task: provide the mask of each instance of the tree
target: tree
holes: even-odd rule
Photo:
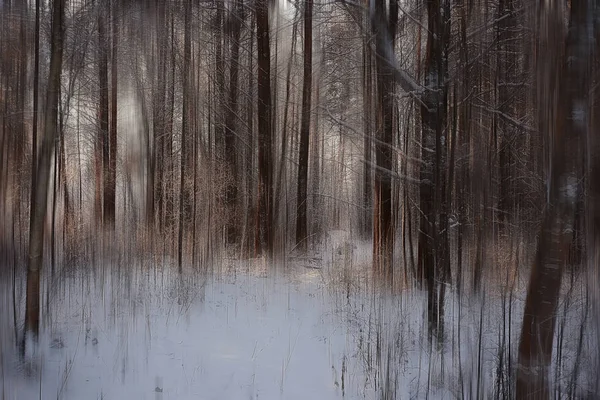
[[[591,82],[590,68],[592,59],[593,21],[589,16],[594,15],[595,7],[591,1],[582,0],[571,3],[568,33],[564,42],[564,52],[557,44],[563,42],[562,33],[563,8],[561,4],[540,2],[538,7],[541,45],[538,62],[539,74],[547,74],[552,77],[553,86],[543,88],[542,98],[538,99],[541,117],[553,122],[552,129],[548,133],[552,142],[552,171],[549,183],[549,200],[544,209],[544,217],[535,258],[532,266],[524,313],[519,349],[517,380],[517,398],[550,398],[551,389],[549,385],[548,374],[552,356],[555,322],[563,271],[566,262],[574,228],[577,199],[580,191],[580,176],[582,157],[582,139],[587,137],[589,98],[588,92]],[[550,100],[555,96],[559,99],[557,104]]]
[[[32,159],[31,182],[30,205],[30,210],[33,210],[35,206],[35,192],[36,182],[38,151],[38,120],[39,98],[39,47],[40,25],[40,4],[41,0],[36,0],[35,7],[35,18],[34,59],[33,95],[33,106],[32,137]],[[30,218],[30,223],[33,222],[33,218]]]
[[[98,120],[98,130],[96,142],[95,164],[96,172],[95,213],[97,223],[101,225],[104,223],[104,218],[108,199],[105,197],[109,190],[108,179],[110,164],[109,129],[109,94],[108,71],[108,41],[106,23],[106,10],[102,8],[98,10],[98,79],[99,87]]]
[[[111,81],[110,122],[108,138],[108,168],[105,168],[106,172],[104,187],[104,207],[105,223],[114,230],[115,218],[116,178],[117,152],[117,83],[118,65],[117,61],[118,43],[118,30],[117,21],[118,23],[117,12],[118,2],[113,3],[109,2],[109,10],[111,17],[111,38],[112,42],[111,55]]]
[[[190,110],[190,74],[191,52],[191,26],[190,22],[191,16],[191,0],[186,0],[184,12],[184,47],[182,104],[183,102],[182,119],[181,146],[180,178],[179,215],[178,246],[178,260],[179,272],[182,273],[183,247],[183,236],[186,220],[190,219],[191,210],[192,192],[191,188],[186,176],[193,162],[193,148],[190,147],[191,141],[189,136]]]
[[[382,40],[376,40],[376,52],[378,56],[376,61],[377,103],[376,134],[375,149],[376,165],[374,187],[373,247],[373,261],[376,268],[391,276],[393,259],[395,226],[392,215],[392,180],[393,160],[392,156],[394,108],[394,90],[393,71],[391,67],[381,55],[385,53],[388,46],[394,47],[398,14],[397,0],[391,0],[387,20],[385,20],[385,2],[381,0],[375,1],[376,15],[380,20],[375,26],[375,36],[382,37],[380,30],[385,30],[385,36],[389,38],[389,42]]]
[[[46,217],[52,154],[58,125],[59,95],[62,65],[64,28],[63,28],[65,0],[54,0],[52,4],[51,55],[48,83],[46,94],[46,107],[44,123],[44,128],[39,158],[37,162],[37,175],[35,193],[35,203],[30,217],[32,221],[30,225],[26,298],[25,327],[25,336],[31,334],[36,338],[39,332],[40,296],[40,273],[43,263],[44,239],[44,224]]]
[[[258,64],[258,76],[257,80],[258,90],[258,103],[257,107],[258,123],[258,200],[256,227],[257,231],[255,247],[257,253],[272,255],[273,251],[272,223],[273,219],[273,194],[272,145],[271,102],[270,42],[269,37],[269,7],[268,0],[257,0],[255,7],[256,19],[256,29]]]
[[[241,29],[243,21],[243,0],[235,0],[235,4],[233,8],[228,22],[231,39],[231,60],[229,82],[229,102],[225,124],[225,157],[228,167],[228,181],[225,198],[228,213],[227,236],[228,243],[233,244],[238,242],[240,234],[239,228],[240,224],[239,212],[240,201],[239,190],[238,155],[236,135],[238,104],[238,86],[240,41]]]
[[[498,48],[497,61],[498,110],[502,114],[511,114],[515,98],[514,94],[515,90],[510,87],[510,77],[516,77],[517,62],[516,47],[516,22],[514,6],[514,0],[500,0],[498,8],[498,19],[502,22],[498,24],[497,44]],[[498,118],[498,127],[501,137],[501,142],[499,151],[500,185],[500,196],[498,206],[500,220],[505,220],[510,212],[514,210],[515,201],[514,184],[512,170],[512,166],[515,162],[515,152],[513,148],[518,135],[517,129],[503,118]]]
[[[302,111],[300,133],[300,143],[298,163],[297,194],[296,231],[296,244],[300,249],[305,249],[307,244],[307,196],[308,174],[309,148],[312,86],[312,20],[313,0],[305,0],[304,5],[304,47],[303,52],[304,56],[303,67]]]

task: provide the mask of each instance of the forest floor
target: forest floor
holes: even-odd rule
[[[414,288],[388,289],[370,278],[364,262],[368,257],[369,243],[349,244],[334,238],[322,252],[310,258],[289,258],[284,265],[268,266],[261,259],[242,263],[231,260],[209,274],[187,271],[179,275],[176,268],[105,266],[66,274],[50,286],[48,306],[42,311],[44,328],[35,351],[23,362],[16,351],[13,315],[10,282],[1,283],[3,311],[0,315],[0,398],[8,399],[308,399],[511,398],[512,366],[516,360],[524,294],[520,289],[509,293],[489,287],[484,295],[458,298],[455,292],[447,289],[443,320],[443,340],[431,339],[428,333],[426,294]],[[588,387],[593,378],[593,368],[573,368],[577,364],[590,366],[596,344],[591,329],[579,329],[588,325],[582,278],[567,284],[557,324],[557,335],[553,377],[560,397],[576,396],[578,387]]]

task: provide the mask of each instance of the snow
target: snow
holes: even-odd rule
[[[46,398],[83,399],[156,399],[280,399],[341,399],[341,370],[347,342],[346,333],[340,320],[325,300],[321,275],[316,269],[303,268],[302,275],[268,277],[264,274],[225,275],[200,282],[177,282],[177,276],[158,276],[156,283],[151,273],[139,274],[127,289],[126,278],[108,275],[102,285],[76,280],[67,283],[64,292],[52,307],[53,322],[48,334],[40,337],[42,371],[40,384],[31,385],[31,377],[17,373],[6,380],[8,399],[38,398],[40,390]],[[352,378],[344,377],[348,386],[360,376],[354,372]]]
[[[562,197],[570,203],[573,204],[577,201],[578,191],[579,191],[578,184],[578,180],[576,174],[568,173],[560,176],[559,189]]]
[[[61,275],[50,289],[51,299],[37,350],[28,355],[33,367],[24,366],[11,343],[10,313],[0,313],[0,389],[5,399],[319,399],[363,399],[396,398],[485,398],[494,393],[502,331],[506,334],[505,358],[509,348],[515,361],[525,293],[502,298],[500,286],[490,285],[484,298],[459,298],[448,288],[443,318],[445,324],[443,345],[427,339],[427,294],[412,288],[390,290],[368,278],[370,243],[355,240],[343,230],[329,232],[326,250],[312,258],[291,258],[281,265],[269,266],[259,260],[239,264],[233,261],[211,273],[185,272],[182,277],[169,267],[140,265],[98,268],[87,266],[78,272]],[[581,309],[580,296],[575,296],[556,323],[565,327],[561,376],[569,376],[576,349]],[[1,286],[2,304],[9,304],[9,290]],[[586,339],[592,349],[596,342]]]
[[[584,101],[579,100],[574,102],[573,108],[572,110],[571,117],[576,127],[581,128],[585,128],[586,122],[586,109]]]

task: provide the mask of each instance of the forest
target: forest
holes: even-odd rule
[[[260,399],[597,399],[600,393],[600,100],[600,1],[587,0],[0,0],[0,398],[5,399]]]

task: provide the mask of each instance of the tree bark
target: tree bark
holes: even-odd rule
[[[30,210],[33,210],[35,206],[35,194],[37,170],[38,148],[38,120],[39,98],[39,45],[40,23],[40,4],[41,0],[36,0],[35,7],[35,27],[34,50],[34,66],[33,89],[32,143],[32,164],[31,177]],[[31,229],[31,222],[33,222],[33,218],[30,218],[30,231]]]
[[[297,184],[296,240],[296,244],[299,249],[306,249],[307,241],[307,195],[308,173],[309,150],[310,128],[311,101],[312,91],[312,18],[313,0],[305,0],[304,5],[304,40],[303,81],[301,121],[300,135],[299,158]]]
[[[540,116],[548,119],[554,126],[552,140],[552,152],[549,202],[546,206],[536,255],[532,268],[525,306],[519,349],[517,380],[517,397],[547,399],[551,394],[548,376],[552,355],[556,312],[558,304],[563,270],[572,238],[581,169],[582,140],[586,137],[588,128],[587,115],[589,105],[588,92],[591,82],[590,73],[592,42],[592,23],[593,7],[591,1],[572,2],[568,33],[563,52],[558,44],[562,42],[561,27],[563,17],[562,6],[556,3],[540,3],[539,10],[542,48],[538,56],[539,73],[554,76],[555,87],[546,88],[544,98],[540,99]],[[551,102],[552,98],[558,98],[558,104]]]
[[[101,226],[104,222],[105,211],[102,205],[106,205],[105,200],[108,189],[109,153],[109,98],[108,75],[108,44],[106,30],[106,16],[101,6],[98,12],[98,72],[99,92],[98,115],[98,130],[96,143],[95,156],[96,179],[95,208],[96,222]]]
[[[191,0],[186,0],[184,14],[184,49],[183,72],[183,82],[182,105],[183,103],[182,118],[181,147],[180,176],[179,213],[178,248],[178,261],[179,273],[182,273],[183,247],[183,234],[186,220],[190,220],[192,195],[190,186],[186,179],[186,173],[190,168],[192,162],[193,150],[190,146],[188,134],[190,93],[189,88],[190,74],[189,67],[191,55],[191,31],[190,26]]]
[[[255,248],[257,253],[272,255],[273,251],[273,242],[272,229],[273,213],[272,190],[273,182],[272,159],[272,152],[271,93],[270,53],[268,0],[257,0],[256,7],[256,28],[258,63],[258,103],[257,108],[258,122],[258,217],[256,243]]]
[[[388,46],[394,47],[398,14],[398,8],[396,0],[390,2],[389,17],[385,20],[385,1],[377,0],[375,4],[376,11],[375,16],[380,20],[374,23],[376,39],[376,53],[377,107],[375,157],[377,167],[375,171],[374,190],[373,239],[373,262],[376,269],[387,274],[391,279],[392,271],[394,244],[394,233],[395,227],[392,214],[392,175],[393,161],[392,157],[393,137],[394,99],[394,91],[393,70],[386,60],[384,55]],[[389,43],[383,39],[384,35],[389,38]]]
[[[449,267],[447,223],[446,172],[446,151],[447,87],[446,82],[448,75],[448,50],[450,27],[450,9],[448,0],[427,0],[428,30],[427,49],[425,61],[425,91],[421,99],[421,115],[422,129],[420,179],[420,219],[418,259],[419,278],[427,284],[428,296],[428,314],[430,333],[435,331],[439,334],[442,330],[438,324],[442,321],[441,314],[443,310],[443,285],[438,284],[448,279]]]
[[[514,13],[514,0],[500,0],[499,2],[497,44],[498,49],[497,58],[497,73],[498,111],[503,114],[511,115],[515,98],[514,94],[515,89],[509,86],[510,81],[516,77],[517,67],[515,36],[516,25]],[[519,154],[513,149],[516,145],[517,129],[503,118],[498,118],[497,122],[500,135],[499,164],[500,172],[500,196],[498,206],[499,212],[498,217],[501,221],[505,221],[512,211],[516,209],[516,199],[514,173],[515,154]]]
[[[108,139],[108,158],[109,160],[107,174],[105,178],[105,191],[104,202],[105,224],[110,228],[114,229],[115,221],[116,176],[117,144],[117,76],[118,71],[117,56],[118,32],[116,10],[119,2],[109,3],[109,7],[112,22],[111,25],[112,32],[111,33],[112,44],[111,55],[111,90],[110,113],[110,123]]]
[[[372,163],[372,139],[371,137],[373,128],[372,123],[373,106],[372,105],[373,98],[372,89],[372,61],[369,37],[365,35],[362,48],[363,57],[362,85],[364,130],[363,137],[363,199],[362,203],[364,208],[362,226],[363,235],[368,236],[372,235],[373,206]]]
[[[32,334],[35,338],[39,333],[40,301],[40,273],[43,263],[44,223],[46,216],[51,164],[56,134],[59,103],[59,92],[62,66],[63,44],[63,25],[65,0],[53,0],[51,42],[51,57],[46,98],[46,108],[44,124],[44,133],[37,165],[36,196],[33,211],[31,215],[32,220],[29,235],[29,247],[26,298],[25,327],[25,334]]]
[[[238,242],[240,237],[239,198],[239,188],[240,182],[238,170],[238,159],[236,123],[238,118],[238,86],[240,39],[243,13],[243,0],[236,0],[235,5],[230,18],[231,38],[231,61],[229,83],[229,106],[227,112],[227,117],[225,123],[225,155],[228,171],[228,181],[225,198],[228,216],[227,231],[227,243],[234,244]]]

